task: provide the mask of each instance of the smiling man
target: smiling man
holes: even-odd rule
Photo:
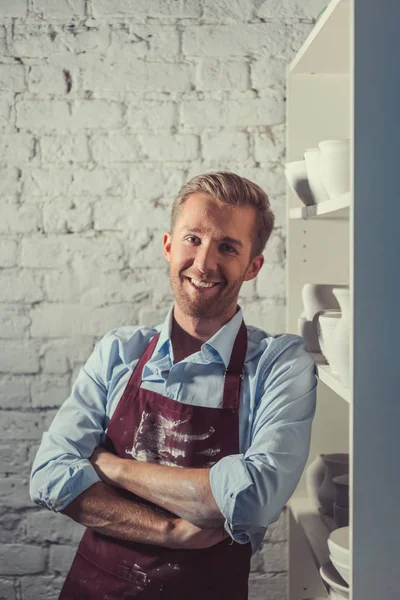
[[[130,599],[217,600],[225,598],[247,599],[251,555],[258,549],[269,524],[275,521],[297,485],[308,456],[312,419],[315,411],[316,380],[314,364],[300,336],[285,334],[273,336],[253,326],[246,326],[237,302],[242,283],[255,278],[265,262],[262,253],[275,223],[266,194],[255,184],[230,172],[199,175],[184,185],[173,206],[170,232],[164,235],[164,255],[170,265],[170,280],[175,300],[164,323],[154,328],[127,326],[111,330],[97,344],[73,386],[70,397],[63,404],[43,438],[32,469],[31,496],[36,503],[65,514],[87,527],[60,596],[61,600]]]

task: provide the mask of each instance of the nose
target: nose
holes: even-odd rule
[[[196,252],[196,256],[194,261],[194,265],[200,273],[209,273],[217,271],[217,249],[210,243],[203,243],[197,246]]]

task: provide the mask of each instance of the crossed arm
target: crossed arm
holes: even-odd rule
[[[103,534],[130,541],[145,543],[174,548],[192,549],[210,547],[228,536],[223,527],[223,518],[213,498],[209,482],[209,469],[180,469],[138,462],[130,459],[122,459],[98,447],[89,459],[102,480],[88,488],[67,506],[62,512],[74,520]]]

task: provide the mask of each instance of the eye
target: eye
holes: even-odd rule
[[[199,238],[195,236],[187,236],[185,239],[190,243],[195,244],[199,242],[200,242]]]
[[[228,244],[222,244],[222,248],[224,252],[231,253],[237,253],[237,250],[233,247]]]

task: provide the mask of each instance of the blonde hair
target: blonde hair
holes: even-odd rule
[[[171,214],[171,232],[173,233],[180,211],[181,207],[190,196],[196,193],[205,193],[212,197],[215,201],[232,207],[245,206],[252,206],[255,211],[255,235],[252,246],[252,257],[262,253],[274,227],[275,218],[267,194],[256,184],[232,172],[214,172],[196,176],[184,184],[173,204]]]

